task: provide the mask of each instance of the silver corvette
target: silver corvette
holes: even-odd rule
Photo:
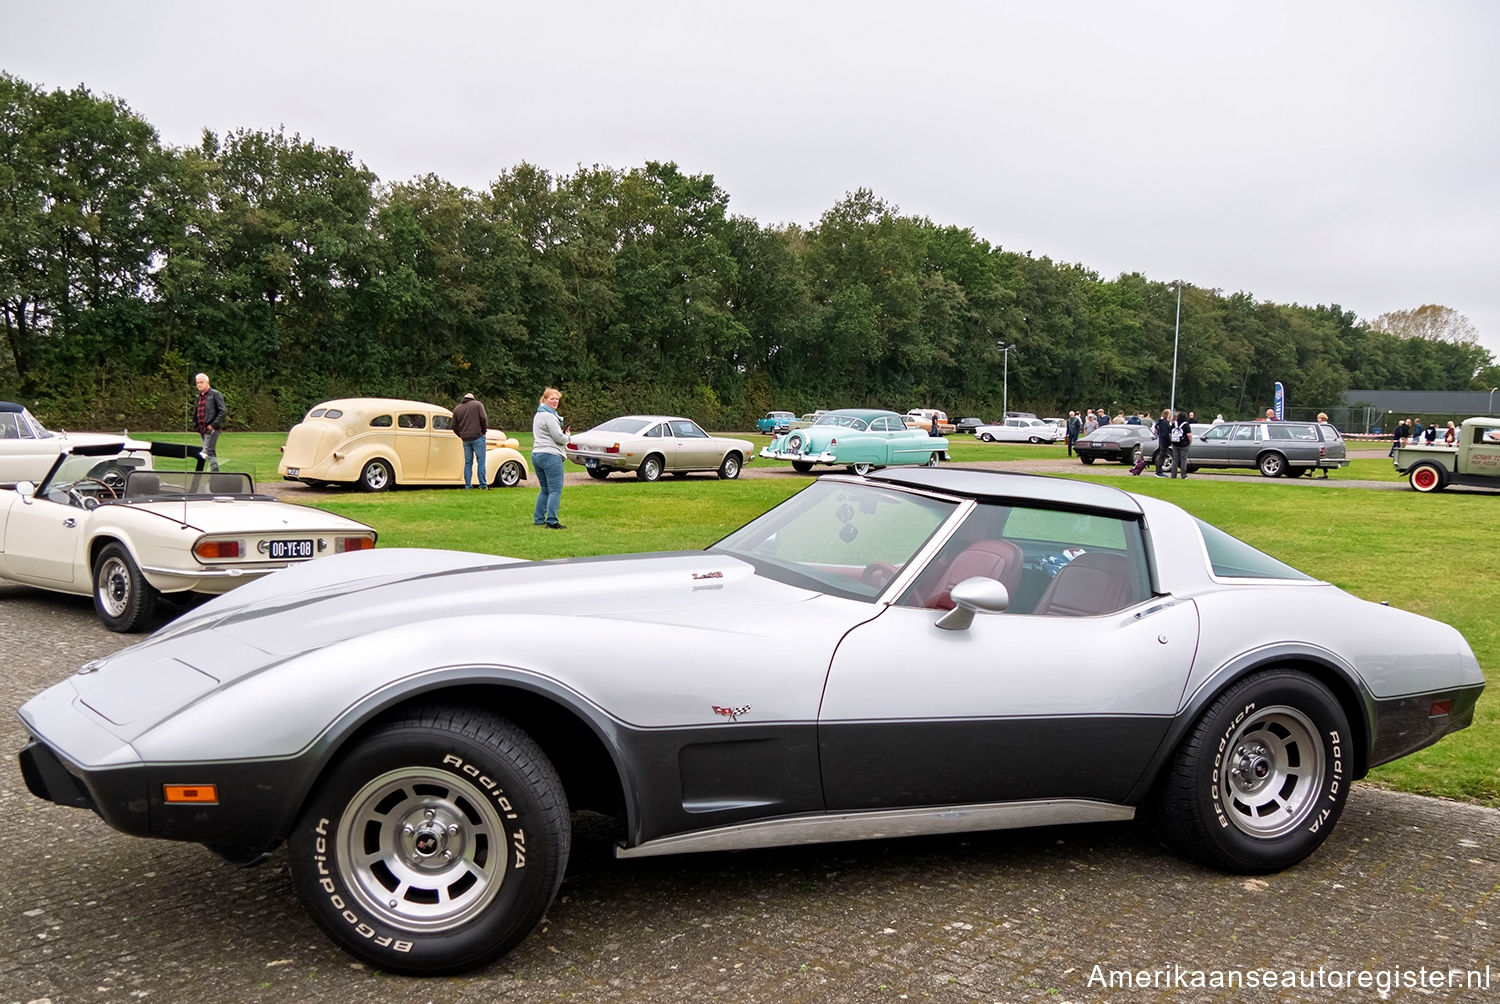
[[[1259,873],[1293,866],[1329,837],[1353,779],[1468,725],[1485,682],[1469,646],[1456,629],[1316,581],[1166,503],[1095,484],[945,467],[826,477],[704,551],[541,562],[426,550],[376,550],[324,558],[245,585],[32,698],[19,712],[32,738],[19,757],[30,791],[55,802],[89,809],[125,833],[203,843],[237,864],[253,863],[286,841],[296,887],[318,922],[351,954],[390,971],[430,974],[461,972],[493,960],[528,935],[554,897],[568,862],[571,809],[596,809],[618,818],[622,857],[1130,818],[1148,812],[1173,848],[1222,869]]]

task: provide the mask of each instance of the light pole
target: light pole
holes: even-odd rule
[[[1172,419],[1176,420],[1175,395],[1175,389],[1178,359],[1178,348],[1180,333],[1181,294],[1181,280],[1176,280],[1177,294],[1176,317],[1174,324],[1174,346],[1169,408]]]
[[[1014,343],[1007,345],[1002,342],[996,342],[1002,352],[1004,359],[1002,399],[1002,424],[1008,413],[1008,362],[1009,352],[1017,347]]]
[[[1493,414],[1493,398],[1494,394],[1498,388],[1491,388],[1489,395],[1489,400],[1487,406],[1487,413]]]

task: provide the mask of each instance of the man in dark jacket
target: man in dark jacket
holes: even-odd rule
[[[488,422],[486,410],[473,393],[466,393],[462,401],[453,411],[452,430],[463,443],[464,455],[464,489],[471,488],[471,473],[477,460],[477,481],[479,489],[487,489],[486,464],[486,437]]]
[[[1157,438],[1157,448],[1153,458],[1156,477],[1168,477],[1163,468],[1171,454],[1170,445],[1170,436],[1173,426],[1171,409],[1164,409],[1159,420],[1151,427]]]
[[[1066,425],[1066,440],[1067,456],[1072,456],[1074,452],[1074,447],[1080,436],[1083,424],[1076,412],[1070,410]]]
[[[216,452],[216,442],[224,427],[226,412],[225,402],[221,392],[212,388],[208,376],[200,371],[195,378],[198,394],[194,408],[194,428],[201,436],[200,457],[207,462],[211,471],[217,472],[219,468]]]

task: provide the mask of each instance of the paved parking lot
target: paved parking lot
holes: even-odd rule
[[[1500,987],[1500,811],[1357,787],[1331,841],[1309,861],[1286,873],[1250,879],[1210,871],[1171,856],[1138,824],[1100,825],[744,853],[616,861],[601,822],[583,816],[563,891],[540,930],[499,963],[470,976],[427,981],[387,976],[356,964],[327,941],[295,900],[283,854],[255,869],[233,869],[199,847],[124,837],[85,812],[42,803],[27,792],[10,755],[25,739],[14,709],[31,694],[126,641],[100,628],[89,604],[0,583],[0,643],[7,686],[0,715],[0,803],[12,840],[0,863],[0,1002],[355,1001],[883,1001],[1382,1000],[1375,981],[1427,980],[1428,990],[1398,990],[1393,999],[1493,1000]],[[1263,979],[1265,970],[1314,984],[1296,989],[1195,989],[1193,979]],[[1489,988],[1433,989],[1425,968],[1489,971]],[[1363,971],[1372,988],[1343,988]]]

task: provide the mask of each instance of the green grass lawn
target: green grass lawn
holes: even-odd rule
[[[1332,485],[1314,491],[1263,478],[1164,480],[1093,474],[1081,464],[1066,476],[1105,482],[1170,501],[1300,569],[1371,601],[1384,602],[1450,623],[1463,632],[1487,672],[1500,665],[1500,553],[1495,526],[1500,499],[1490,495],[1373,490]],[[532,527],[535,479],[516,489],[479,492],[448,489],[406,490],[376,496],[350,491],[309,495],[309,501],[377,527],[381,545],[465,549],[531,559],[703,547],[805,486],[811,479],[792,477],[723,482],[702,475],[647,484],[619,475],[604,482],[568,486],[563,493],[561,518],[571,529],[558,533]],[[1481,699],[1474,726],[1430,748],[1371,773],[1374,782],[1405,790],[1500,805],[1500,699],[1491,688]],[[218,448],[225,465],[252,468],[259,480],[274,481],[283,434],[244,433],[224,435]],[[1065,457],[1064,446],[984,444],[954,436],[950,452],[954,462]],[[1359,458],[1333,479],[1399,481],[1389,460]],[[150,437],[196,443],[192,433]],[[530,435],[516,436],[528,451]],[[748,436],[760,447],[769,437]]]

